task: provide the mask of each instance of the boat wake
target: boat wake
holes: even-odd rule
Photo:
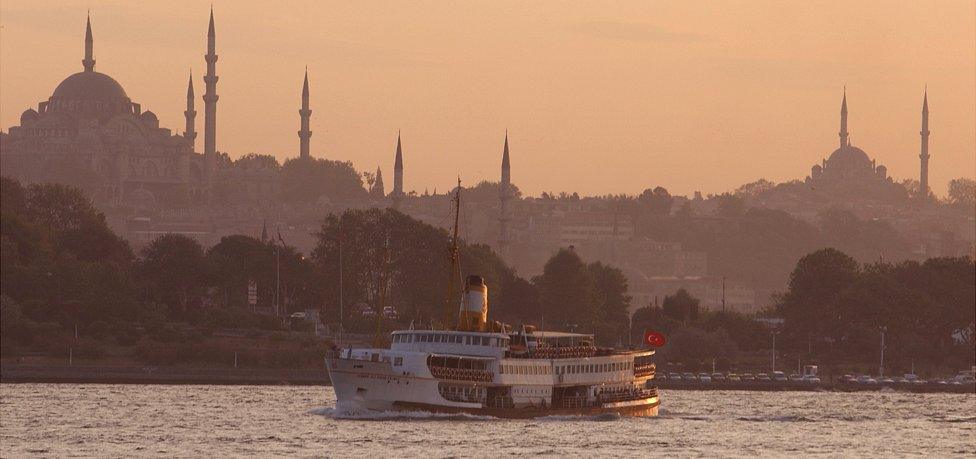
[[[600,422],[615,421],[620,419],[623,417],[618,413],[610,412],[608,413],[604,413],[593,415],[553,415],[534,418],[534,420],[539,421],[596,421]]]
[[[378,411],[366,409],[344,409],[336,407],[323,407],[310,410],[310,414],[322,416],[338,420],[394,421],[480,421],[498,419],[490,416],[482,416],[463,413],[436,413],[425,411]]]

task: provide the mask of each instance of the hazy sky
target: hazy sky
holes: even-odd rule
[[[498,178],[504,132],[509,129],[514,182],[529,194],[567,190],[588,194],[633,193],[661,184],[676,194],[722,192],[761,177],[778,182],[801,177],[836,147],[841,87],[848,86],[851,140],[898,178],[917,178],[922,90],[928,84],[931,113],[930,172],[933,191],[942,196],[950,178],[976,175],[976,3],[972,1],[624,1],[614,2],[518,1],[356,2],[219,0],[215,2],[218,62],[218,149],[236,157],[249,152],[270,153],[282,160],[297,155],[302,71],[308,65],[311,91],[312,156],[351,160],[362,171],[381,166],[390,185],[397,129],[403,132],[406,189],[448,189],[459,172],[466,183]],[[19,122],[20,112],[48,98],[62,78],[82,69],[85,11],[91,8],[97,70],[117,78],[134,101],[157,114],[163,126],[182,132],[187,73],[192,66],[197,94],[197,148],[202,150],[204,59],[209,1],[3,1],[0,5],[0,126],[5,130]]]

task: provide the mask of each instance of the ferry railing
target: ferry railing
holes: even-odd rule
[[[642,364],[634,366],[634,376],[639,377],[645,376],[654,375],[656,370],[656,366],[653,362],[648,364]]]
[[[439,379],[469,381],[489,382],[493,380],[493,373],[487,370],[473,369],[465,369],[436,366],[430,366],[431,375]]]
[[[508,352],[506,357],[511,358],[555,359],[568,358],[587,358],[601,355],[601,353],[596,347],[588,346],[556,346],[554,347],[540,347],[521,353]],[[604,355],[610,355],[608,352]]]

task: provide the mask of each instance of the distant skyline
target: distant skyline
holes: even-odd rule
[[[214,2],[219,106],[217,148],[235,158],[250,152],[272,154],[282,161],[299,156],[299,111],[305,66],[309,68],[311,156],[351,161],[359,171],[373,171],[378,164],[391,177],[398,130],[402,132],[405,190],[450,189],[457,174],[470,186],[484,179],[499,181],[505,129],[509,130],[513,182],[529,195],[563,191],[585,194],[634,193],[659,184],[675,194],[720,193],[763,177],[776,182],[802,178],[836,147],[842,87],[847,86],[851,142],[885,165],[895,180],[918,179],[920,114],[923,88],[928,85],[931,115],[930,180],[933,193],[944,197],[949,179],[976,176],[976,1],[906,2],[618,2],[611,4],[536,2],[422,2],[400,3],[285,2],[272,5],[254,1]],[[210,2],[37,1],[0,3],[0,130],[18,124],[21,112],[48,98],[61,79],[82,69],[85,14],[90,7],[98,70],[119,80],[132,100],[157,114],[162,126],[182,133],[187,73],[192,66],[199,111]],[[203,132],[203,116],[197,116],[196,130]]]

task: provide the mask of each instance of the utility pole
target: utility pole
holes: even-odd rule
[[[722,281],[722,313],[726,312],[726,278],[727,277],[723,276]]]
[[[879,377],[884,377],[884,361],[885,339],[885,334],[887,330],[887,326],[881,326],[880,329],[881,336],[880,353],[880,358]]]
[[[338,339],[341,342],[343,327],[343,273],[342,250],[342,214],[340,214],[338,226],[337,238],[338,242],[339,284],[339,310],[340,308]]]
[[[772,371],[775,372],[776,354],[776,350],[775,346],[776,342],[776,335],[780,332],[776,331],[772,331],[774,332],[771,332],[772,336]]]

